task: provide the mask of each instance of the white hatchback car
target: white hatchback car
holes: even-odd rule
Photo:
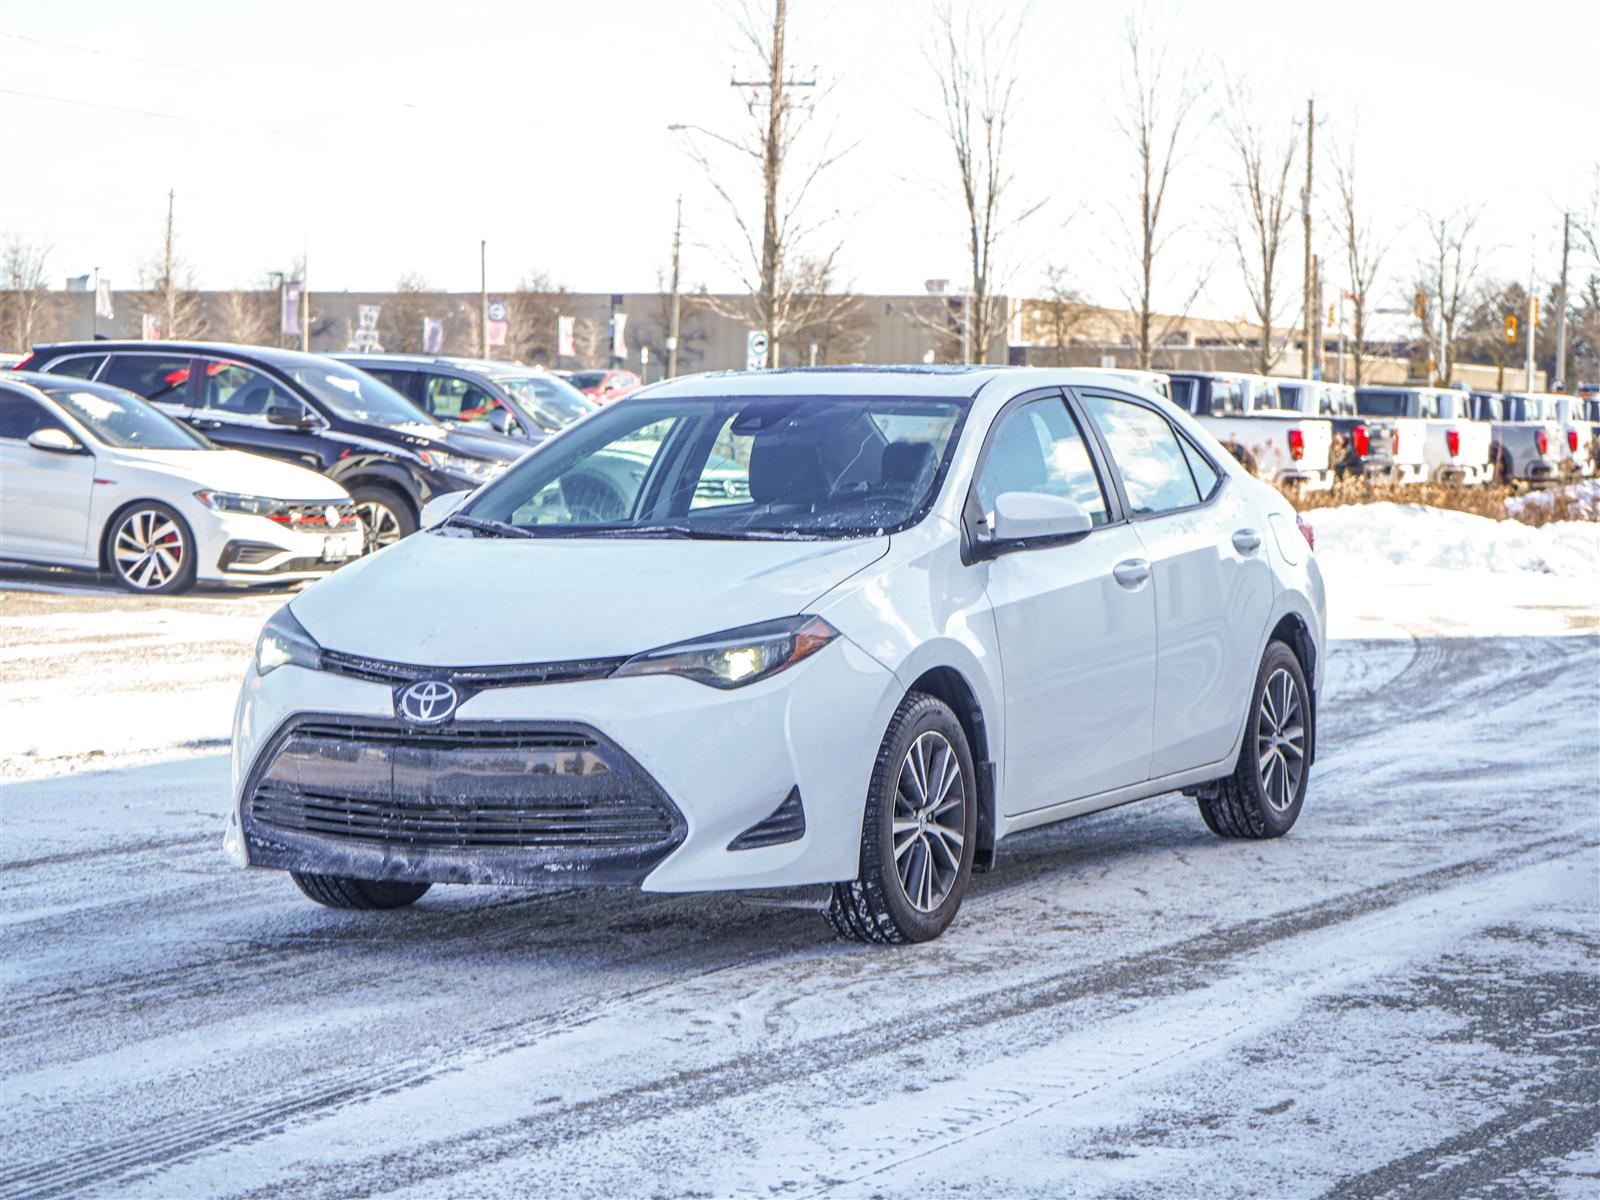
[[[0,375],[0,559],[104,570],[131,591],[155,594],[178,592],[196,583],[284,582],[318,577],[364,550],[363,526],[345,489],[311,470],[216,446],[128,391],[67,376],[10,372]]]
[[[266,624],[237,707],[227,852],[238,864],[289,870],[310,898],[342,908],[398,907],[435,883],[621,883],[664,892],[832,885],[828,915],[838,933],[880,943],[937,937],[1004,834],[1181,788],[1195,796],[1209,828],[1226,837],[1277,837],[1298,818],[1315,749],[1316,700],[1323,673],[1324,595],[1307,528],[1279,493],[1252,478],[1187,415],[1154,394],[1094,372],[974,368],[850,368],[708,375],[654,385],[583,419],[474,494],[435,501],[424,533],[374,555],[290,602]],[[733,461],[748,474],[738,496],[698,488],[703,472]]]

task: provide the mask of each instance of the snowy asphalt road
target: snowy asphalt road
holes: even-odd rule
[[[157,599],[0,592],[0,696],[9,715],[31,714],[28,737],[0,744],[1,861],[0,1196],[693,1195],[1594,1196],[1600,1176],[1600,637],[1426,638],[1335,642],[1319,749],[1304,817],[1286,840],[1232,845],[1207,834],[1191,802],[1175,795],[1012,839],[939,943],[889,952],[830,941],[818,915],[724,898],[437,888],[412,912],[344,915],[310,905],[281,874],[235,871],[219,852],[228,759],[216,731],[254,628],[280,598]]]

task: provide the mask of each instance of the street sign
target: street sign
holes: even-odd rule
[[[752,371],[763,369],[766,365],[769,344],[767,332],[759,330],[751,330],[747,336],[747,369]]]

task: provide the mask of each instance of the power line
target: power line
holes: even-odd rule
[[[289,131],[131,107],[0,87],[0,94],[10,95],[55,103],[164,120],[257,132],[283,137],[294,137]]]

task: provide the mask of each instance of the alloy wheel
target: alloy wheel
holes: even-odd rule
[[[166,585],[183,570],[188,549],[181,529],[174,520],[158,510],[143,509],[130,512],[118,525],[112,544],[112,559],[119,576],[130,586],[139,590],[156,590]]]
[[[1263,795],[1274,811],[1281,813],[1288,810],[1296,797],[1305,767],[1304,749],[1306,732],[1303,707],[1297,684],[1288,670],[1280,668],[1270,676],[1262,693],[1257,734],[1258,768]]]
[[[398,542],[402,536],[401,524],[397,515],[388,505],[375,499],[357,503],[356,511],[365,528],[367,552],[372,552]]]
[[[963,851],[967,799],[966,784],[955,749],[941,733],[931,730],[919,734],[909,749],[900,768],[892,820],[892,836],[896,868],[906,898],[919,912],[933,912],[945,900],[959,875]]]

